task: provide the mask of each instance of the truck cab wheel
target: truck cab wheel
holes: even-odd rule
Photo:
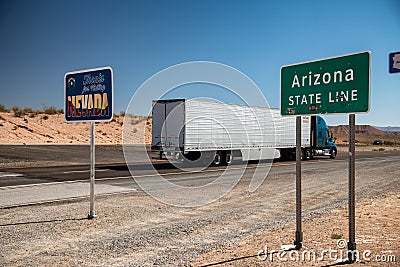
[[[335,148],[333,148],[331,152],[330,157],[332,159],[336,158],[337,153],[337,149]]]

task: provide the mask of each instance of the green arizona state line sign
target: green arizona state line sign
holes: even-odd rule
[[[352,113],[365,113],[369,111],[370,95],[370,52],[360,53],[321,60],[285,66],[281,68],[281,115],[304,115],[321,114]]]

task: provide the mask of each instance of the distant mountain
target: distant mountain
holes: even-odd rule
[[[385,127],[383,128],[388,128],[393,129],[398,128],[399,131],[386,131],[379,129],[383,127],[379,127],[375,127],[368,125],[355,125],[355,134],[356,142],[360,143],[371,144],[375,140],[379,139],[380,140],[388,141],[398,143],[400,143],[400,131],[400,127]],[[329,129],[337,139],[337,144],[347,143],[349,136],[349,125],[339,125],[337,126],[330,126]]]
[[[383,131],[388,132],[400,132],[400,127],[390,127],[392,126],[383,127],[373,126],[376,128]]]

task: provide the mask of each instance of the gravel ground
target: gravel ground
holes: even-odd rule
[[[346,247],[343,248],[343,240],[348,240],[348,210],[343,208],[332,210],[314,217],[303,222],[303,248],[298,251],[282,251],[282,245],[292,244],[294,239],[295,225],[291,223],[282,225],[273,229],[268,230],[243,239],[239,243],[222,246],[208,253],[201,255],[193,265],[200,266],[297,266],[330,266],[346,258]],[[369,199],[365,199],[356,205],[356,239],[357,249],[360,254],[355,265],[368,266],[398,266],[400,259],[400,194],[390,194]],[[323,256],[322,250],[327,250]],[[332,252],[329,257],[329,248]],[[278,258],[278,250],[281,253]]]
[[[262,186],[254,193],[246,192],[250,180],[247,176],[225,197],[209,205],[196,208],[181,208],[166,205],[156,201],[143,192],[99,197],[96,201],[96,210],[99,217],[90,221],[85,218],[90,205],[85,201],[31,206],[0,210],[0,266],[183,266],[200,265],[256,253],[271,241],[272,245],[292,243],[295,208],[294,195],[294,165],[292,173],[276,173],[269,176]],[[346,236],[345,217],[342,208],[346,206],[347,192],[347,163],[343,163],[343,167],[329,171],[323,170],[303,171],[303,195],[305,244],[311,247],[315,239],[308,239],[314,236],[324,245],[323,240],[333,241],[329,235],[339,226],[338,233]],[[386,194],[396,195],[400,193],[399,179],[398,157],[390,160],[357,164],[357,202],[361,201],[374,210],[380,210],[381,206],[376,198]],[[377,225],[370,226],[367,213],[358,213],[357,229],[371,229],[369,235],[358,235],[357,243],[367,242],[368,248],[372,250],[380,246],[376,242],[384,234]],[[386,226],[391,234],[390,247],[399,248],[398,230],[398,220],[393,220]],[[258,261],[237,261],[229,264],[241,266],[261,264]],[[389,219],[393,212],[398,217],[398,209],[388,209],[385,216]],[[251,240],[259,240],[251,247],[244,247],[240,244],[250,244]],[[398,197],[392,197],[398,208]],[[341,218],[337,222],[328,218]],[[378,213],[369,215],[379,218]],[[271,239],[264,239],[271,234]],[[226,250],[231,251],[227,257]],[[325,232],[329,237],[321,235]],[[260,265],[268,265],[267,261]]]

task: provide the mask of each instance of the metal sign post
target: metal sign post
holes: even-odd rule
[[[94,206],[94,201],[95,195],[94,191],[95,181],[95,133],[94,135],[95,122],[90,122],[90,210],[88,216],[89,219],[92,219],[96,217]]]
[[[302,153],[301,148],[301,116],[297,116],[296,119],[296,227],[295,242],[294,244],[296,249],[300,249],[302,246],[302,239],[303,239],[301,215],[302,211],[301,200],[301,157]]]
[[[88,218],[92,219],[96,217],[94,206],[95,192],[94,188],[95,184],[95,122],[100,121],[108,122],[112,120],[114,111],[113,104],[113,72],[111,67],[99,68],[66,73],[64,79],[64,114],[66,122],[90,122],[90,208]]]
[[[356,257],[355,228],[355,114],[349,114],[349,193],[349,198],[348,196],[349,201],[348,205],[349,221],[349,231],[348,252],[348,261],[352,263],[356,261]]]

